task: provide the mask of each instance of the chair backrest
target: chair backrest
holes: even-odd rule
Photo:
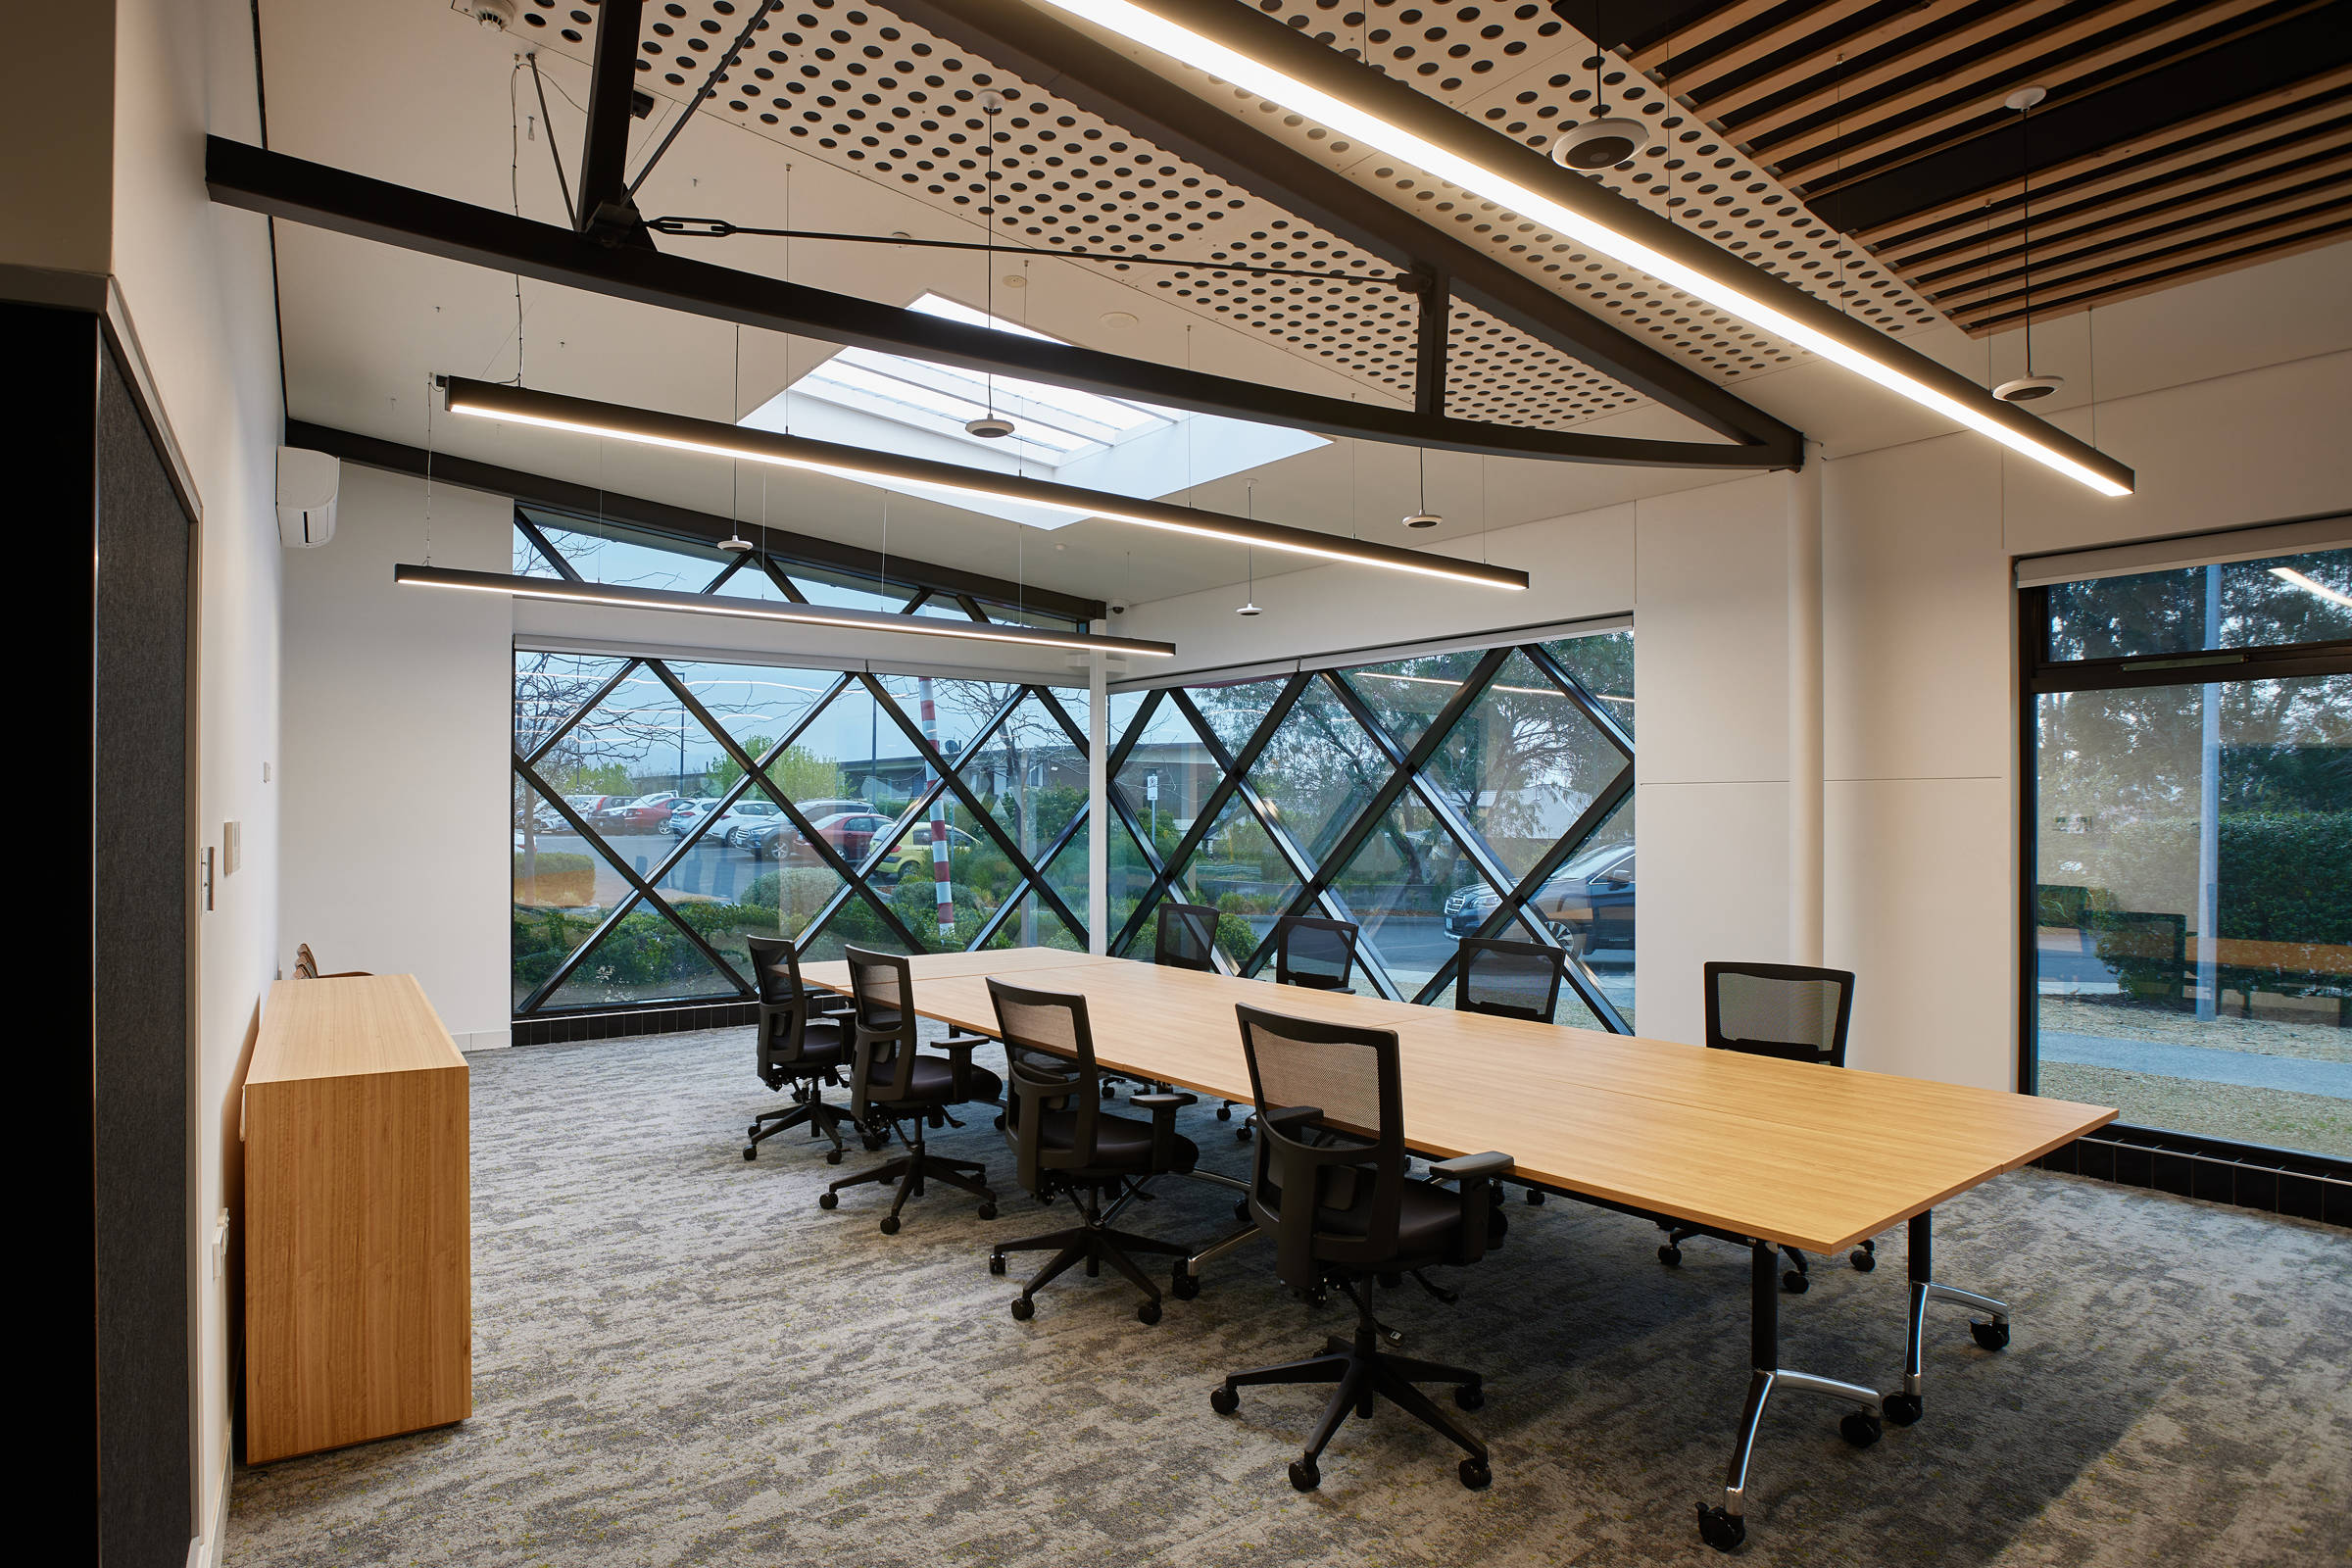
[[[1456,1010],[1544,1022],[1552,1021],[1567,960],[1564,950],[1532,942],[1500,939],[1467,938],[1460,941],[1455,988]]]
[[[1220,911],[1212,907],[1165,902],[1158,908],[1153,956],[1154,964],[1202,972],[1215,972],[1214,940]]]
[[[781,937],[745,937],[754,971],[759,1006],[757,1047],[761,1077],[802,1059],[815,998],[805,990],[799,968],[797,944]]]
[[[298,945],[295,965],[295,977],[299,979],[313,979],[319,978],[319,973],[315,956],[307,943]]]
[[[1004,1132],[1016,1156],[1020,1184],[1029,1191],[1038,1191],[1041,1170],[1082,1168],[1095,1163],[1101,1090],[1086,1000],[1083,996],[1024,989],[992,977],[987,982],[1004,1050],[1007,1069]],[[1043,1144],[1042,1120],[1047,1113],[1066,1110],[1074,1115],[1068,1148],[1048,1149]]]
[[[852,1074],[853,1112],[862,1119],[867,1099],[890,1102],[904,1097],[910,1085],[915,1054],[916,1016],[911,1007],[912,985],[908,960],[903,956],[845,946],[844,955],[851,977],[857,1043]]]
[[[1253,1215],[1276,1236],[1278,1273],[1293,1290],[1315,1285],[1319,1263],[1372,1263],[1395,1255],[1405,1166],[1397,1035],[1394,1032],[1303,1019],[1241,1004],[1236,1008],[1257,1109],[1256,1160],[1249,1200]],[[1345,1233],[1317,1228],[1317,1209],[1346,1209],[1363,1222],[1360,1232],[1351,1222]],[[1311,1122],[1297,1123],[1279,1113],[1297,1106],[1313,1106],[1320,1112]]]
[[[1346,989],[1351,976],[1359,928],[1351,922],[1307,916],[1284,916],[1276,925],[1276,983],[1324,990]]]
[[[1855,974],[1847,971],[1770,963],[1708,962],[1704,965],[1706,1043],[1710,1048],[1843,1067]]]

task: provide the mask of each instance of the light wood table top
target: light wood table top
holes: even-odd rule
[[[245,1080],[247,1086],[309,1079],[466,1066],[463,1057],[415,977],[404,973],[318,979],[280,980],[271,987]]]
[[[1571,1193],[1818,1252],[1837,1252],[2114,1119],[2112,1108],[1474,1014],[1109,959],[1033,950],[912,957],[917,1012],[976,1033],[996,1032],[986,975],[1087,997],[1098,1058],[1108,1069],[1245,1102],[1252,1098],[1234,1009],[1237,1004],[1398,1033],[1407,1146],[1433,1159],[1496,1149],[1515,1158],[1516,1176]],[[814,964],[803,971],[812,983],[846,989],[846,965]]]

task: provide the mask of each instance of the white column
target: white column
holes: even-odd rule
[[[1788,840],[1788,962],[1804,965],[1822,965],[1824,949],[1825,765],[1823,697],[1823,534],[1821,460],[1818,447],[1807,444],[1804,466],[1787,479]]]
[[[1090,954],[1105,955],[1108,934],[1107,854],[1114,817],[1107,799],[1107,762],[1110,741],[1108,730],[1105,654],[1099,651],[1090,654],[1088,721],[1089,790],[1088,917]],[[1108,622],[1098,619],[1092,623],[1096,634],[1108,634]]]

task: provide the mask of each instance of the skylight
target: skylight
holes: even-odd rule
[[[1324,444],[1320,437],[1270,425],[1174,410],[1006,376],[977,372],[861,347],[840,350],[742,419],[744,425],[1008,471],[1139,498],[1156,498]],[[1062,341],[938,294],[925,293],[907,308],[938,318],[1045,341]],[[1075,519],[1044,509],[957,498],[952,504],[1050,529]],[[1012,422],[1013,434],[1000,438],[974,436],[965,424],[991,414]],[[933,495],[917,486],[888,485],[908,495]]]

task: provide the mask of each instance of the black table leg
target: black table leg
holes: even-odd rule
[[[1721,1551],[1736,1549],[1745,1538],[1744,1501],[1750,1462],[1765,1409],[1775,1391],[1820,1394],[1849,1401],[1861,1407],[1843,1418],[1839,1432],[1856,1446],[1868,1446],[1882,1436],[1881,1397],[1876,1391],[1854,1384],[1780,1367],[1778,1347],[1780,1293],[1777,1248],[1766,1242],[1751,1244],[1751,1380],[1726,1477],[1724,1500],[1716,1506],[1698,1505],[1697,1516],[1701,1539]]]
[[[1915,1215],[1909,1223],[1909,1300],[1904,1380],[1901,1392],[1885,1396],[1886,1418],[1905,1427],[1919,1420],[1924,1411],[1922,1348],[1926,1308],[1931,1301],[1951,1301],[1987,1314],[1989,1321],[1971,1318],[1971,1331],[1978,1344],[1987,1351],[2005,1348],[2010,1341],[2010,1309],[2005,1302],[1935,1281],[1934,1274],[1932,1210]]]

